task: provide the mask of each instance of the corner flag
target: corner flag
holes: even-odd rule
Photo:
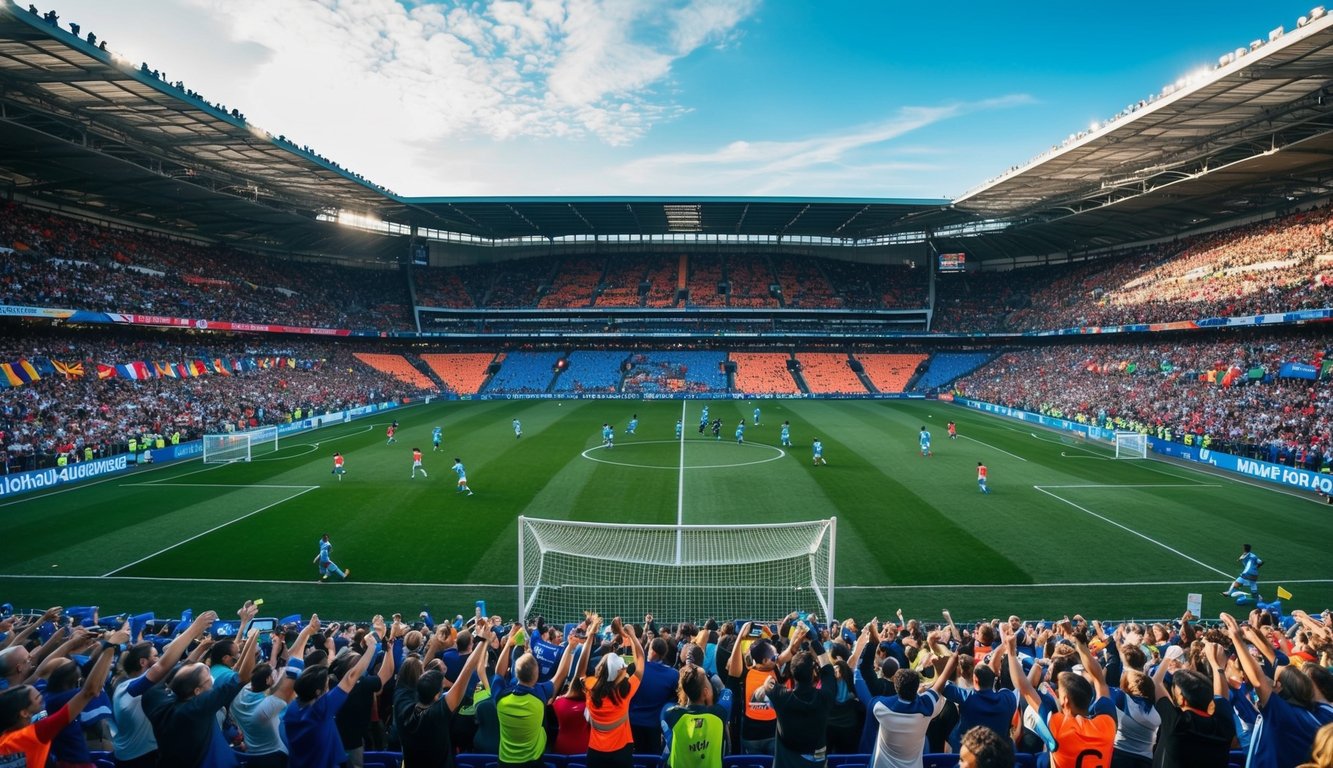
[[[1283,587],[1279,586],[1276,591],[1276,593],[1279,599],[1287,600],[1292,598],[1292,594]]]

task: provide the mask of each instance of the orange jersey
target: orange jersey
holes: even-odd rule
[[[1060,712],[1050,714],[1047,722],[1058,745],[1050,760],[1052,768],[1109,768],[1117,727],[1116,716],[1102,714],[1089,718],[1066,715]]]
[[[980,466],[978,469],[978,479],[983,479],[987,478],[988,474],[988,468],[984,466]]]

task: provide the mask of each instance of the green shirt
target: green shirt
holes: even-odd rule
[[[546,748],[546,735],[543,724],[546,703],[553,693],[553,686],[549,681],[530,688],[522,685],[516,685],[500,694],[495,702],[500,725],[500,737],[499,760],[503,763],[523,763],[540,759]]]

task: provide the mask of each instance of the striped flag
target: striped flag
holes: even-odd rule
[[[153,364],[156,376],[160,378],[176,378],[177,374],[174,366],[170,363],[154,362]]]
[[[67,363],[53,360],[52,364],[56,372],[64,376],[68,379],[82,378],[85,374],[83,363],[78,361]]]

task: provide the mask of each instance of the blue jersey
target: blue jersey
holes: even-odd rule
[[[930,445],[931,441],[931,436],[928,431],[922,430],[920,434],[920,444],[922,447],[926,447]]]
[[[605,440],[610,440],[613,435],[613,430],[609,427],[605,427],[602,431],[602,438]]]
[[[433,442],[437,444],[441,442],[442,436],[442,429],[438,427],[433,430],[432,436]]]
[[[753,412],[753,419],[756,424],[760,421],[760,414],[761,412],[759,408],[755,408]]]
[[[331,548],[331,542],[321,540],[319,543],[319,562],[324,563],[330,562],[331,558],[330,552]]]
[[[781,429],[781,436],[783,440],[789,439],[790,435],[790,430],[788,426],[784,425]]]
[[[816,440],[813,444],[813,454],[816,458],[822,456],[822,443]]]
[[[676,437],[680,437],[682,432],[682,422],[678,420],[675,426],[675,431]]]
[[[521,422],[515,418],[512,422],[513,429],[516,434],[521,432]]]
[[[637,419],[632,419],[628,424],[628,431],[632,432],[636,430],[638,423]]]
[[[1264,562],[1255,553],[1250,552],[1244,554],[1240,560],[1242,567],[1240,577],[1246,579],[1253,580],[1257,579],[1259,572],[1259,567]]]
[[[464,466],[461,462],[457,462],[452,467],[459,479],[465,478],[466,474]]]

